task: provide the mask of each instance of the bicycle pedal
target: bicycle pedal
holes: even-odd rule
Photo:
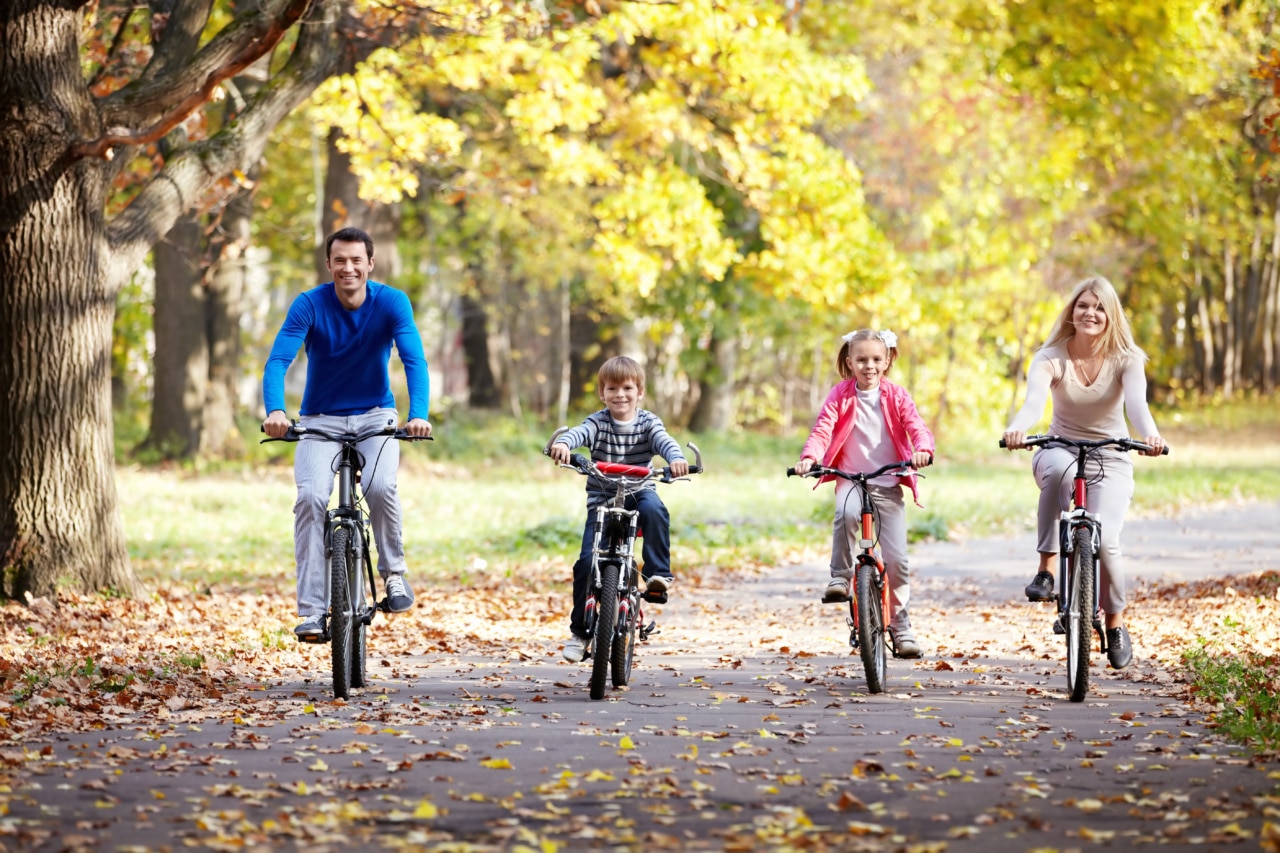
[[[302,643],[313,644],[323,644],[331,642],[331,635],[327,633],[322,634],[314,634],[298,637],[298,641]]]
[[[1060,618],[1055,618],[1052,628],[1055,635],[1066,635],[1066,630],[1062,623]]]
[[[645,591],[641,596],[642,599],[647,602],[657,604],[664,604],[668,602],[668,592],[662,592],[658,593]]]
[[[657,627],[656,622],[651,621],[648,625],[640,628],[638,633],[641,640],[644,641],[654,634],[660,633],[660,629]]]

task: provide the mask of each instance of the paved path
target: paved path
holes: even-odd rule
[[[1060,641],[1049,635],[1047,610],[1017,601],[1032,549],[1025,539],[925,545],[913,551],[917,574],[915,620],[927,653],[921,662],[891,661],[888,693],[867,695],[860,662],[849,651],[841,610],[815,600],[825,579],[819,566],[786,566],[755,577],[719,579],[661,609],[662,632],[640,651],[633,686],[596,703],[586,698],[586,667],[564,663],[552,645],[513,635],[507,659],[455,657],[379,660],[373,638],[376,687],[343,704],[328,701],[325,681],[299,681],[263,689],[234,722],[215,722],[199,709],[180,711],[147,727],[71,736],[25,747],[40,760],[9,758],[8,814],[0,817],[0,844],[11,849],[340,849],[471,844],[473,849],[631,848],[999,851],[1156,845],[1195,850],[1257,849],[1264,822],[1280,824],[1280,774],[1206,732],[1163,667],[1144,657],[1123,674],[1108,673],[1095,653],[1094,690],[1084,704],[1067,703]],[[1196,533],[1163,521],[1133,521],[1125,536],[1135,575],[1185,577],[1280,566],[1280,506],[1223,509],[1198,519]]]

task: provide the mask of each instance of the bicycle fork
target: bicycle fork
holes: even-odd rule
[[[1074,510],[1061,512],[1059,529],[1060,579],[1059,591],[1055,594],[1058,604],[1058,618],[1054,626],[1054,634],[1066,634],[1070,621],[1076,610],[1075,603],[1067,592],[1075,590],[1070,558],[1075,550],[1075,532],[1083,527],[1089,529],[1095,599],[1092,625],[1099,638],[1101,652],[1105,654],[1108,650],[1105,631],[1098,615],[1099,611],[1097,599],[1100,595],[1100,523],[1094,515],[1081,507]]]

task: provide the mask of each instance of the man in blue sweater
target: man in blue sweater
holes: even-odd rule
[[[387,372],[393,342],[405,370],[410,400],[406,432],[416,436],[429,436],[429,380],[423,346],[408,297],[403,292],[367,279],[374,267],[372,238],[359,228],[343,228],[326,240],[326,261],[334,280],[300,294],[294,301],[275,340],[264,369],[263,396],[268,415],[262,426],[268,436],[282,438],[290,425],[285,411],[284,378],[300,347],[305,346],[308,362],[299,423],[332,432],[359,431],[396,424],[398,415]],[[303,619],[294,632],[300,638],[322,635],[322,618],[327,608],[327,579],[324,535],[325,517],[334,482],[335,443],[308,436],[299,442],[295,458],[295,545],[298,613]],[[362,488],[371,519],[378,556],[378,570],[383,579],[391,612],[404,612],[412,606],[415,597],[405,578],[400,503],[396,487],[399,442],[379,435],[357,446],[369,467],[362,474]]]

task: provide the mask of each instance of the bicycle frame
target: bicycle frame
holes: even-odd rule
[[[324,536],[326,565],[330,579],[326,586],[326,612],[321,619],[321,634],[300,638],[304,642],[319,644],[331,643],[333,648],[333,687],[337,698],[348,698],[350,687],[363,687],[366,683],[366,630],[378,610],[391,611],[387,601],[378,602],[370,548],[369,517],[359,505],[358,484],[363,461],[357,447],[362,441],[379,436],[400,440],[431,439],[427,436],[413,436],[391,427],[373,429],[357,433],[334,433],[293,423],[281,439],[268,438],[263,441],[298,441],[307,435],[314,435],[339,445],[336,470],[338,491],[337,507],[326,511]]]
[[[1060,446],[1072,451],[1076,456],[1070,508],[1062,511],[1059,518],[1059,587],[1055,597],[1058,604],[1054,632],[1067,636],[1067,666],[1069,697],[1072,702],[1082,702],[1088,691],[1090,659],[1088,625],[1098,637],[1101,653],[1109,652],[1106,632],[1099,616],[1101,520],[1088,508],[1089,475],[1086,470],[1087,461],[1104,447],[1115,447],[1124,451],[1151,451],[1151,446],[1126,437],[1095,440],[1078,440],[1050,435],[1032,435],[1025,438],[1024,447]],[[1088,564],[1082,571],[1077,564]],[[1005,447],[1005,441],[1001,438],[1000,446]]]
[[[849,614],[845,619],[850,629],[849,645],[858,650],[863,661],[870,693],[884,692],[885,684],[886,633],[891,636],[884,616],[890,612],[890,593],[884,564],[877,547],[878,537],[875,528],[875,508],[868,485],[870,481],[884,475],[907,476],[913,467],[908,459],[883,466],[876,471],[863,473],[847,472],[821,465],[814,465],[804,476],[841,478],[852,482],[860,495],[860,526],[857,553],[853,554],[854,576],[850,581]],[[797,475],[795,468],[788,468],[788,477]],[[846,515],[846,528],[850,524]]]
[[[590,695],[593,700],[604,698],[606,677],[611,669],[614,687],[625,687],[630,677],[636,635],[642,642],[657,631],[655,623],[645,624],[641,599],[663,604],[667,597],[654,598],[640,592],[635,546],[638,535],[639,510],[626,508],[627,497],[640,491],[649,480],[674,482],[670,470],[594,461],[580,454],[572,454],[566,467],[614,486],[614,494],[607,503],[595,506],[591,562],[591,577],[584,608],[584,627],[592,641],[592,673],[590,683]],[[688,469],[691,474],[703,471],[701,454],[696,445],[689,443],[697,462]],[[544,448],[544,454],[550,455],[552,445],[568,428],[558,428]]]

